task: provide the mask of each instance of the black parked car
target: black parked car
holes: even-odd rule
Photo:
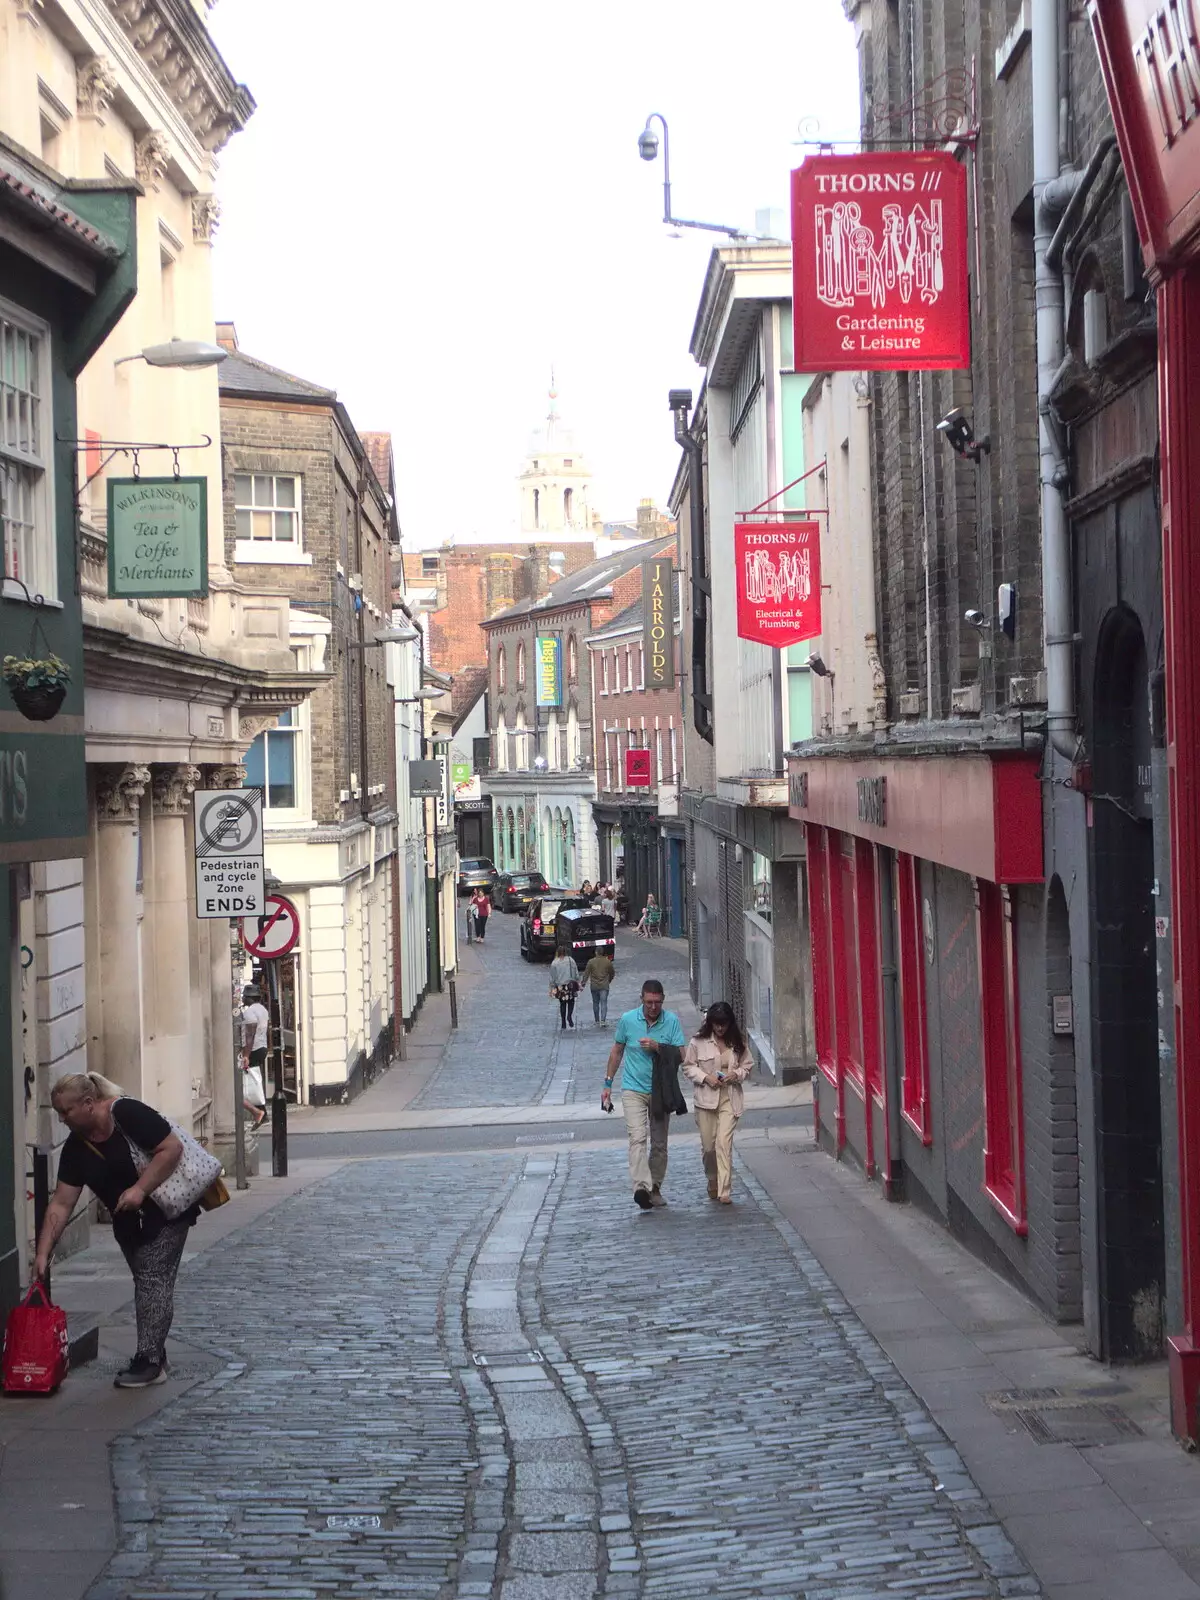
[[[457,892],[459,896],[470,895],[477,888],[486,889],[490,896],[494,894],[496,883],[499,876],[492,861],[487,858],[462,858],[460,862],[457,877]]]
[[[590,909],[589,904],[573,889],[548,888],[537,898],[532,899],[526,908],[522,920],[520,934],[521,955],[526,960],[553,960],[559,939],[556,923],[561,911],[567,909]]]
[[[602,954],[615,959],[615,942],[614,919],[600,910],[599,906],[589,903],[581,906],[564,904],[559,910],[554,926],[556,943],[566,945],[580,971],[594,955]]]
[[[499,875],[496,885],[493,901],[495,909],[506,912],[521,911],[534,899],[551,887],[539,872],[504,872]]]

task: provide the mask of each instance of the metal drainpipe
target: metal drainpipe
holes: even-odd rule
[[[690,572],[692,607],[691,687],[694,729],[708,744],[713,744],[712,700],[707,677],[707,636],[711,583],[705,571],[704,546],[703,473],[702,443],[694,438],[687,425],[684,411],[674,409],[675,441],[687,452],[689,464]]]
[[[1080,182],[1079,173],[1060,173],[1060,138],[1061,134],[1059,0],[1032,0],[1032,49],[1035,291],[1040,465],[1044,644],[1047,678],[1047,732],[1054,749],[1071,760],[1078,750],[1074,673],[1074,644],[1069,537],[1064,494],[1068,468],[1059,450],[1050,413],[1050,391],[1064,354],[1064,295],[1062,278],[1048,257],[1056,218],[1064,211]]]

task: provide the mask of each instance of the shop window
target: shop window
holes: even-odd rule
[[[859,1005],[861,1014],[861,1053],[862,1073],[868,1093],[877,1099],[883,1097],[882,1055],[880,1025],[880,985],[875,847],[870,841],[859,838],[855,840],[854,876],[857,919],[857,954],[860,983],[857,995],[850,995],[850,1006]]]
[[[1015,910],[1008,888],[977,879],[976,894],[981,993],[985,1115],[984,1187],[992,1201],[1019,1235],[1027,1234],[1024,1187],[1022,1094],[1015,942]]]
[[[830,833],[829,860],[831,920],[833,940],[833,970],[836,975],[834,990],[834,1007],[838,1068],[857,1085],[862,1087],[862,1033],[858,1002],[860,984],[855,900],[854,839],[851,835]]]
[[[829,842],[832,836],[816,825],[808,824],[806,828],[811,952],[812,957],[814,1030],[818,1066],[832,1084],[837,1082],[834,1024],[831,906],[830,900]]]
[[[932,1144],[932,1129],[926,998],[926,968],[919,864],[911,855],[899,854],[896,859],[896,888],[903,1061],[902,1084],[902,1113],[926,1145]]]
[[[57,598],[57,570],[51,476],[53,422],[50,411],[49,343],[47,326],[0,301],[0,533],[3,545],[3,578],[22,582],[29,594]],[[13,598],[21,593],[15,581],[4,590]]]

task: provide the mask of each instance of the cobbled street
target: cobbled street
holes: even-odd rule
[[[346,1162],[187,1266],[180,1279],[175,1337],[212,1355],[208,1375],[113,1447],[121,1549],[89,1591],[91,1600],[344,1600],[352,1596],[550,1600],[804,1597],[808,1600],[969,1600],[1040,1593],[956,1455],[761,1186],[742,1168],[730,1211],[707,1201],[695,1139],[677,1144],[666,1185],[669,1208],[641,1214],[631,1202],[622,1140],[575,1148],[414,1155],[398,1133],[394,1153]],[[428,1106],[563,1104],[597,1095],[610,1036],[593,1031],[586,995],[575,1033],[558,1035],[544,970],[518,959],[516,919],[496,916],[445,1058],[415,1103]],[[677,1001],[686,983],[681,953],[623,939],[612,1015],[633,1001],[641,974],[657,971]]]

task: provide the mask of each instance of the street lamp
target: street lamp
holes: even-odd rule
[[[224,361],[229,353],[226,349],[218,345],[196,340],[185,340],[174,338],[165,343],[149,346],[135,354],[115,359],[114,366],[131,361],[142,360],[153,367],[191,370],[212,367]]]
[[[733,227],[705,222],[680,219],[672,215],[669,158],[669,134],[667,122],[661,113],[650,113],[638,140],[639,154],[644,161],[651,162],[657,158],[659,143],[658,137],[651,125],[656,120],[661,125],[664,166],[664,208],[663,221],[670,226],[692,228],[725,234],[734,239],[745,239],[751,237],[742,230]]]

